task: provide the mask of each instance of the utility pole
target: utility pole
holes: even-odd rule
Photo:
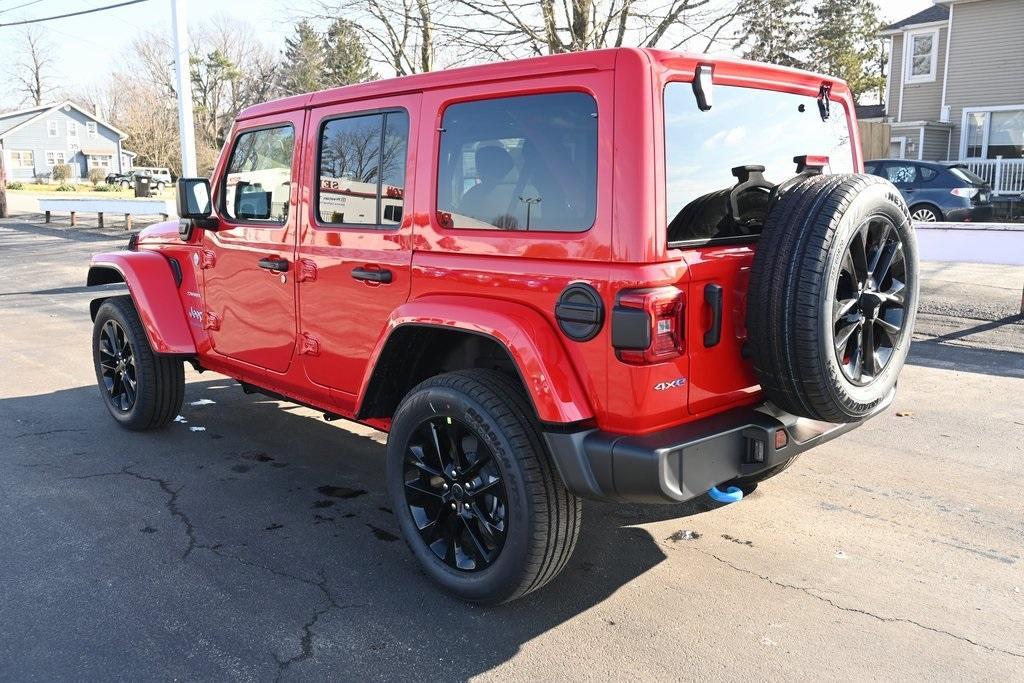
[[[2,142],[0,142],[0,218],[7,218],[8,216],[6,189],[5,156],[6,154]],[[1022,306],[1024,306],[1024,300],[1022,300]]]
[[[187,19],[187,0],[172,0],[172,19],[176,74],[176,84],[178,104],[179,134],[181,147],[182,177],[193,177],[197,175],[196,151],[194,134],[193,105],[191,86],[191,74],[189,58],[189,45]]]

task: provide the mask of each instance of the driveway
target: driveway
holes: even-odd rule
[[[1024,679],[1024,325],[1012,307],[1013,295],[949,270],[947,287],[926,286],[920,334],[892,409],[865,427],[815,450],[739,504],[721,507],[704,499],[680,506],[585,505],[581,541],[564,574],[545,589],[507,607],[480,608],[449,599],[422,575],[401,540],[383,489],[383,434],[323,419],[309,410],[246,394],[230,379],[190,371],[182,420],[159,432],[136,434],[116,428],[93,386],[85,268],[89,253],[121,245],[125,236],[0,220],[0,309],[4,318],[0,359],[0,680],[186,679],[244,680],[681,679]],[[997,301],[992,307],[963,305],[964,295]],[[983,277],[1017,277],[1017,269]]]

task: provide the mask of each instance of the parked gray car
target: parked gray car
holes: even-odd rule
[[[982,222],[991,220],[993,213],[990,188],[985,181],[962,165],[949,166],[938,163],[897,159],[872,160],[865,164],[865,172],[888,179],[898,188],[910,208],[913,220],[923,222],[947,221],[954,222]]]

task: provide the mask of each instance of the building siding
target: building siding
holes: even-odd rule
[[[947,158],[947,149],[950,137],[950,130],[946,128],[925,127],[925,132],[924,141],[923,160],[932,161],[941,161]]]
[[[999,106],[1024,104],[1024,3],[1019,0],[982,0],[977,2],[957,3],[953,6],[953,35],[950,50],[950,69],[946,92],[946,103],[951,109],[950,120],[954,125],[949,158],[958,158],[962,133],[962,112],[965,107]]]
[[[892,62],[890,66],[890,95],[886,114],[897,121],[938,121],[941,106],[943,81],[945,70],[945,56],[948,31],[946,27],[939,27],[937,47],[936,72],[935,80],[926,82],[903,84],[906,71],[905,50],[907,33],[922,30],[932,30],[933,27],[922,29],[911,27],[906,31],[892,36]],[[903,86],[902,100],[902,116],[900,116],[900,90]]]
[[[68,121],[75,121],[78,130],[77,143],[80,149],[109,151],[111,155],[111,171],[120,171],[121,165],[118,143],[120,135],[97,121],[97,135],[95,139],[89,139],[86,124],[94,119],[72,108],[66,111],[62,108],[44,115],[19,130],[5,136],[3,143],[9,178],[13,180],[30,180],[39,174],[50,174],[53,167],[47,163],[46,152],[64,152],[65,162],[72,166],[74,179],[86,178],[88,173],[86,156],[79,151],[73,152],[69,145],[75,140],[68,136],[67,127]],[[11,153],[17,151],[32,151],[34,168],[14,168],[11,162]],[[48,121],[57,121],[57,136],[51,138],[48,131]]]

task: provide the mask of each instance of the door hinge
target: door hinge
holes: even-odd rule
[[[200,269],[206,269],[211,268],[215,265],[216,259],[216,253],[211,250],[204,249],[200,251],[199,264]]]
[[[221,318],[212,312],[206,311],[205,317],[204,328],[208,330],[219,330],[221,325]]]
[[[297,282],[309,281],[313,281],[317,280],[318,270],[316,263],[312,260],[303,258],[298,261],[298,266],[296,276]]]
[[[317,356],[320,352],[320,345],[318,340],[307,333],[301,333],[298,337],[298,353],[301,355],[306,355]]]

